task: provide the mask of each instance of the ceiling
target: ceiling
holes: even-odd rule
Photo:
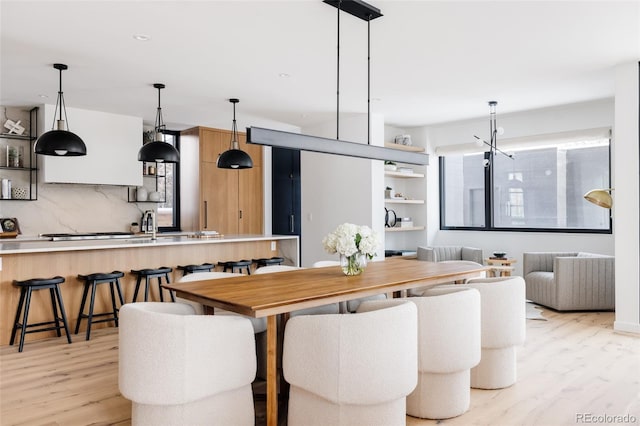
[[[156,82],[167,84],[162,93],[163,117],[169,128],[180,129],[197,125],[230,128],[233,111],[228,98],[240,98],[237,110],[239,128],[252,125],[285,129],[336,119],[336,66],[337,10],[319,0],[259,1],[0,1],[1,28],[0,105],[21,106],[56,102],[59,72],[51,67],[57,61],[70,66],[62,75],[66,106],[144,117],[150,125],[154,122],[157,104]],[[612,97],[616,64],[640,60],[640,1],[394,1],[370,0],[385,15],[371,22],[371,112],[385,115],[385,123],[403,128],[488,116],[487,100],[498,100],[498,114]],[[340,32],[340,113],[367,113],[367,23],[342,12]],[[148,41],[134,40],[136,34],[148,35]]]

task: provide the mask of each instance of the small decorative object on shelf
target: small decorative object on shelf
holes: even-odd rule
[[[23,187],[12,187],[11,190],[11,198],[14,199],[19,199],[24,200],[28,198],[28,192],[27,188]]]
[[[397,135],[394,139],[394,143],[397,144],[409,146],[413,145],[412,144],[411,135],[405,134],[403,135]]]
[[[136,200],[142,202],[147,201],[148,196],[148,192],[146,188],[142,187],[138,187],[136,190]]]
[[[362,274],[366,266],[367,259],[372,259],[375,255],[380,242],[377,234],[367,226],[360,226],[348,223],[341,224],[332,232],[327,235],[322,241],[325,251],[331,254],[339,253],[343,273],[350,276]]]
[[[384,164],[384,169],[387,171],[396,171],[397,167],[396,163],[391,161],[385,161]]]

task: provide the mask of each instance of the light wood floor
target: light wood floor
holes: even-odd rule
[[[510,388],[492,391],[472,390],[470,411],[459,417],[438,422],[407,417],[407,424],[412,426],[436,424],[465,425],[574,425],[582,423],[576,416],[582,414],[617,416],[632,415],[636,420],[626,424],[640,424],[640,336],[612,332],[614,313],[558,313],[544,309],[544,315],[549,321],[527,321],[527,342],[518,355],[518,383]],[[89,343],[79,337],[69,346],[63,338],[25,344],[24,352],[19,354],[16,347],[4,346],[0,348],[0,425],[124,425],[130,423],[130,403],[119,395],[117,381],[117,328],[95,330]]]

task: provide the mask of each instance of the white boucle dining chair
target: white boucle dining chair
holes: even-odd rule
[[[522,277],[514,276],[510,277],[501,277],[472,279],[463,284],[437,286],[425,291],[424,295],[428,295],[433,291],[439,291],[443,288],[474,288],[480,292],[481,308],[481,359],[479,364],[471,370],[471,387],[483,389],[498,389],[508,387],[516,383],[517,377],[517,347],[524,344],[526,333],[525,283]]]
[[[387,300],[382,308],[368,312],[351,314],[298,316],[290,319],[285,326],[283,357],[283,370],[285,379],[290,385],[288,409],[288,422],[289,426],[340,425],[404,425],[406,421],[406,397],[415,387],[417,379],[417,310],[415,305],[407,301]]]
[[[427,297],[414,297],[407,299],[416,304],[418,311],[418,386],[407,398],[407,414],[416,417],[434,419],[444,419],[458,416],[468,411],[470,404],[470,369],[479,363],[481,354],[480,295],[476,289],[447,288],[440,291],[434,290]]]
[[[143,302],[124,304],[120,310],[119,325],[119,389],[123,396],[132,401],[131,425],[253,425],[255,421],[253,397],[251,385],[256,373],[256,363],[254,333],[249,320],[238,316],[214,315],[196,315],[191,305],[180,303]]]
[[[194,273],[181,277],[178,281],[178,283],[227,278],[237,276],[246,276],[246,275],[238,273],[210,271],[208,272],[202,272]],[[250,320],[256,334],[261,333],[266,331],[266,318],[254,318],[238,314],[218,308],[214,308],[214,315],[234,315],[241,316]],[[197,314],[203,314],[203,307],[201,304],[177,297],[177,300],[181,302],[191,304],[194,308]]]
[[[386,294],[381,294],[377,295],[369,296],[350,300],[346,302],[339,302],[339,308],[341,313],[353,313],[357,311],[358,307],[363,301],[372,300],[378,300],[387,298]],[[321,267],[340,266],[340,262],[332,260],[321,260],[313,263],[313,268]]]
[[[312,315],[325,314],[334,314],[339,313],[339,307],[338,303],[333,303],[325,305],[297,310],[290,313],[291,317],[299,315],[307,315],[314,314]],[[254,275],[270,273],[284,272],[289,271],[302,269],[303,268],[287,265],[270,265],[255,269]],[[304,283],[299,284],[304,286]]]

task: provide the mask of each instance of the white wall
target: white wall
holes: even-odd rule
[[[613,327],[618,330],[640,333],[640,286],[639,261],[640,257],[639,242],[639,189],[639,150],[640,134],[638,118],[639,114],[639,65],[637,61],[618,66],[616,76],[615,122],[614,132],[616,143],[613,161],[615,172],[615,190],[613,194],[614,202],[614,230],[617,236],[615,242],[616,264],[616,319]]]
[[[337,255],[330,255],[323,250],[322,239],[339,225],[346,222],[370,226],[384,238],[383,223],[384,219],[383,198],[383,166],[381,161],[302,151],[301,157],[302,228],[301,247],[302,266],[311,266],[316,260],[331,259],[337,260]],[[340,118],[340,140],[366,143],[367,131],[367,114],[352,114]],[[335,138],[335,121],[302,129],[303,134]],[[381,116],[372,115],[371,144],[383,145],[384,130],[383,120]],[[382,244],[378,257],[383,259],[384,255]]]
[[[100,184],[141,186],[142,182],[141,164],[136,158],[142,142],[143,125],[142,118],[73,108],[65,108],[69,121],[67,122],[68,130],[78,135],[87,146],[87,155],[74,157],[41,156],[42,169],[41,174],[44,182],[59,183]],[[40,134],[50,130],[55,114],[55,105],[41,105],[39,112],[39,120]]]
[[[610,234],[585,234],[551,233],[462,231],[445,231],[439,229],[438,168],[438,158],[434,154],[427,173],[428,230],[425,245],[465,245],[483,248],[486,257],[494,251],[503,251],[517,260],[515,273],[522,274],[522,253],[528,251],[587,251],[614,255],[614,236]],[[503,138],[508,138],[610,126],[614,124],[614,103],[613,98],[595,101],[501,115],[498,108],[497,125],[506,129]],[[438,146],[468,143],[473,144],[473,134],[488,139],[489,128],[488,115],[477,119],[436,125],[420,129],[426,134],[427,146],[430,153]],[[416,133],[418,129],[410,129],[411,134]],[[614,139],[612,151],[616,150]]]

